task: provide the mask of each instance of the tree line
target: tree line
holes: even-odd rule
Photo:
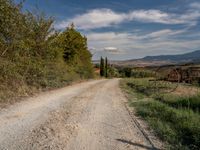
[[[84,79],[93,77],[93,66],[91,62],[91,58],[92,56],[87,47],[87,38],[75,29],[74,24],[72,24],[63,31],[59,32],[53,28],[54,20],[52,17],[48,17],[41,13],[37,13],[29,11],[22,11],[23,3],[17,4],[10,0],[0,0],[0,83],[1,81],[0,90],[0,99],[4,99],[16,95],[25,95],[30,93],[31,89],[36,89],[52,87],[58,87],[62,85],[78,79]]]
[[[105,60],[102,56],[100,59],[100,76],[103,77],[109,78],[107,77],[111,78],[112,77],[119,77],[119,73],[117,69],[113,66],[108,63],[108,60],[106,56]]]

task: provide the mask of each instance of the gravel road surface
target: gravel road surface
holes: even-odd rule
[[[56,90],[45,92],[37,96],[33,97],[4,109],[0,110],[0,149],[4,150],[47,150],[51,149],[60,150],[124,150],[147,149],[155,149],[145,136],[141,132],[136,124],[131,120],[133,120],[126,108],[124,104],[126,100],[119,87],[119,79],[103,79],[101,80],[95,80],[77,84]]]

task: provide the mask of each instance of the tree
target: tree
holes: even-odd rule
[[[72,23],[63,33],[62,32],[58,38],[60,47],[61,48],[63,52],[63,56],[64,60],[69,66],[73,67],[74,71],[79,74],[81,78],[85,78],[83,77],[89,78],[93,76],[93,66],[91,62],[92,55],[88,49],[87,44],[87,39],[86,37],[81,35],[81,33],[76,30],[74,24]]]
[[[78,60],[79,51],[84,48],[84,49],[86,48],[84,39],[83,38],[79,32],[75,30],[74,25],[75,24],[71,24],[59,37],[60,46],[63,50],[63,57],[66,63],[70,64],[71,65],[76,65]]]
[[[108,75],[108,61],[106,56],[105,61],[105,76],[107,79]]]
[[[125,73],[125,77],[131,77],[132,69],[130,68],[124,68],[123,71]]]
[[[105,73],[105,69],[104,60],[101,56],[100,63],[100,76],[102,76],[103,77]]]

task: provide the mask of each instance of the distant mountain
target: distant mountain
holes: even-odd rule
[[[188,53],[176,55],[165,55],[151,56],[147,56],[143,58],[139,59],[126,60],[122,61],[115,61],[109,60],[109,63],[114,65],[117,66],[123,66],[138,67],[155,66],[170,65],[175,64],[179,64],[196,63],[200,63],[200,50],[196,50],[198,51],[195,51]],[[99,63],[99,60],[97,60],[92,62],[95,64]]]
[[[141,59],[141,60],[148,61],[166,61],[175,63],[190,62],[198,61],[199,60],[200,62],[200,50],[196,50],[198,51],[195,51],[188,53],[176,55],[167,55],[151,56],[147,56]]]

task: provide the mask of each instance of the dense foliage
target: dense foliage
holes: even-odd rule
[[[119,72],[119,73],[121,76],[122,77],[131,77],[132,71],[132,69],[128,67],[120,67],[122,68],[118,68]]]
[[[82,78],[89,78],[93,76],[93,67],[91,61],[91,55],[87,47],[87,38],[83,36],[75,29],[73,24],[64,31],[60,33],[54,30],[53,26],[54,20],[50,17],[44,16],[46,15],[29,12],[21,12],[22,4],[17,5],[11,0],[0,0],[0,83],[0,99],[7,99],[8,97],[19,96],[23,96],[35,90],[50,87],[57,87],[75,80]]]
[[[117,68],[119,71],[121,77],[127,77],[142,78],[153,77],[155,76],[155,72],[152,71],[144,68],[134,68],[130,67],[118,66]]]

